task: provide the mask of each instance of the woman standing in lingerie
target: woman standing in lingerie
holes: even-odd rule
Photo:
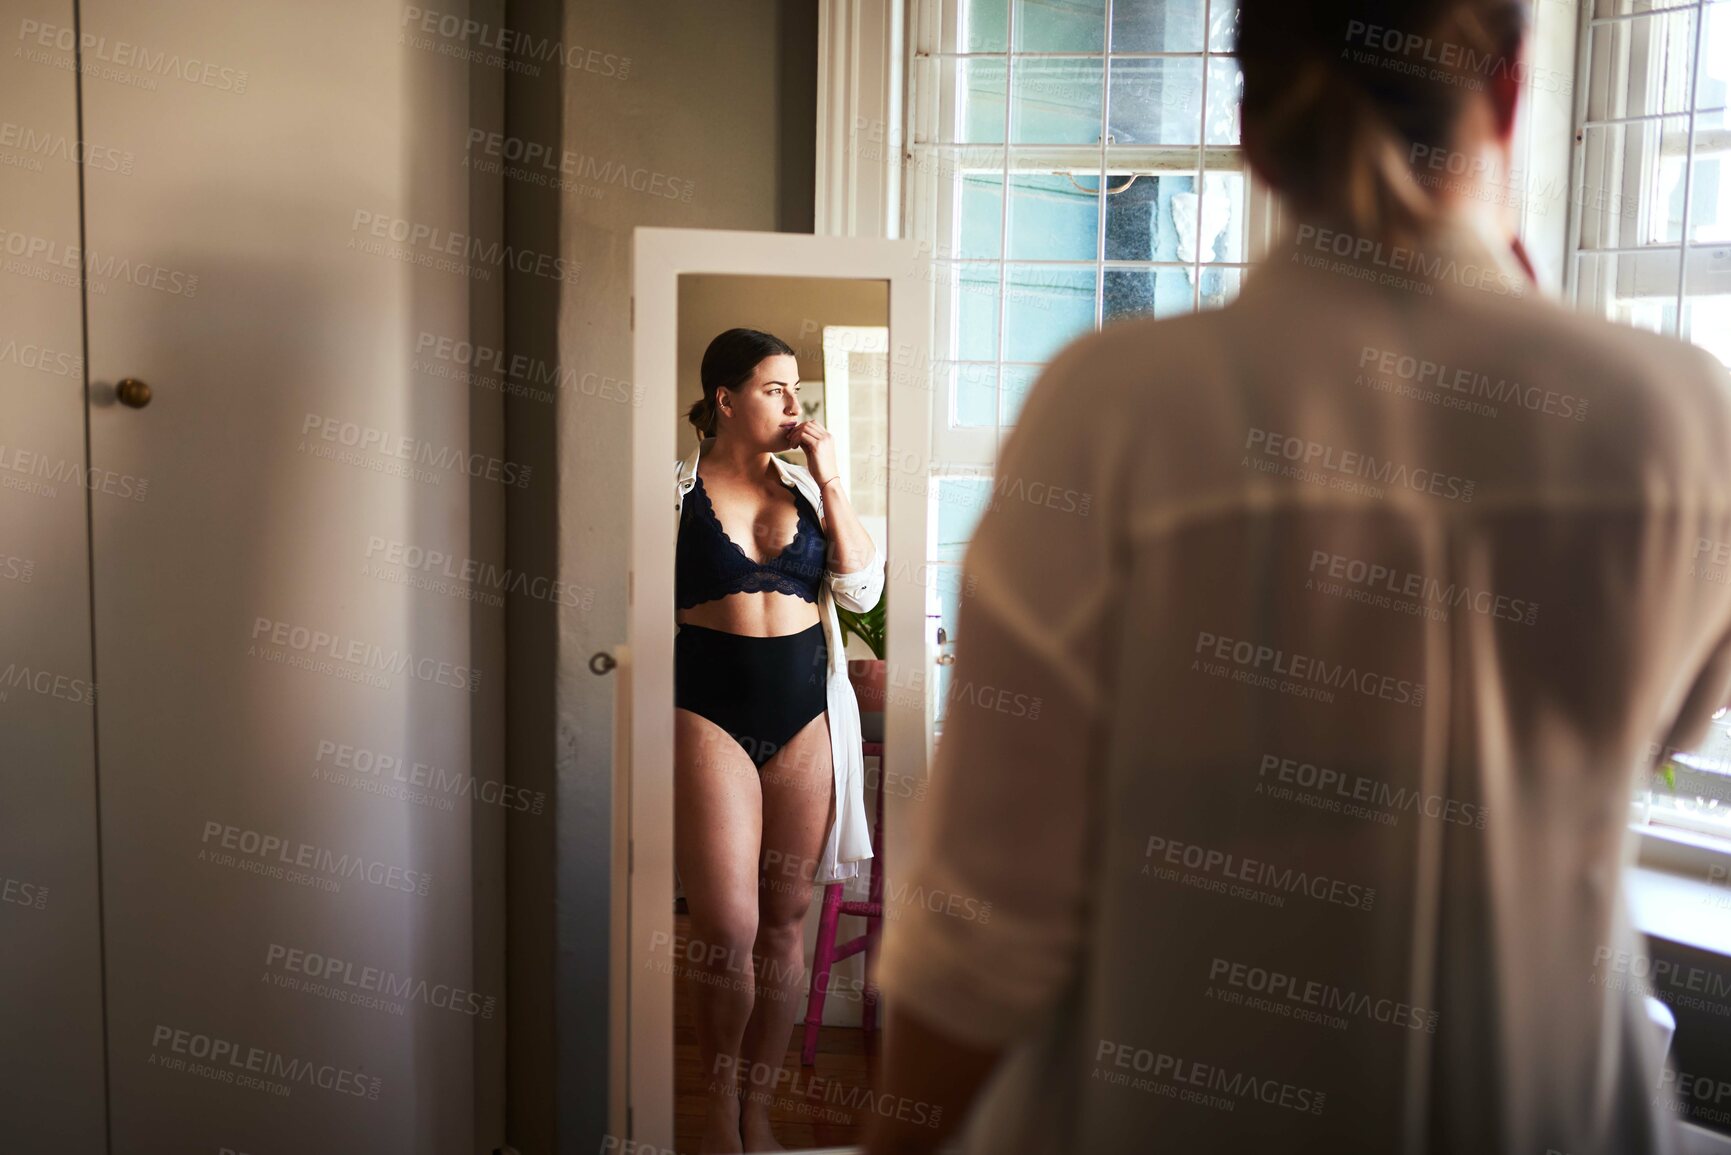
[[[701,364],[704,397],[687,413],[702,441],[677,470],[675,698],[675,863],[688,905],[696,980],[692,988],[708,1103],[700,1152],[778,1151],[767,1116],[804,989],[803,925],[816,885],[852,877],[871,852],[865,819],[858,705],[847,677],[836,604],[864,613],[877,603],[883,584],[883,560],[839,483],[834,440],[819,423],[802,419],[797,361],[785,341],[752,329],[730,329],[711,341]],[[802,448],[807,466],[790,465],[775,454]]]

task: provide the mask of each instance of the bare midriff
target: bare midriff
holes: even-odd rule
[[[819,622],[818,606],[795,595],[767,591],[735,593],[676,612],[676,622],[742,635],[758,637],[781,636],[800,632]]]

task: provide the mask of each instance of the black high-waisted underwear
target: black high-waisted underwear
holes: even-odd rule
[[[828,649],[822,621],[796,634],[765,637],[739,635],[688,624],[678,624],[675,640],[675,705],[708,718],[735,739],[760,769],[827,706]]]

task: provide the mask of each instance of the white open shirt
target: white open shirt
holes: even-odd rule
[[[1282,242],[1228,307],[1178,319],[1118,322],[1069,346],[1043,372],[1002,449],[992,504],[967,549],[950,707],[908,859],[893,866],[892,890],[925,896],[887,918],[877,979],[886,996],[955,1039],[1010,1048],[972,1114],[964,1149],[994,1155],[1061,1152],[1644,1152],[1672,1150],[1675,1123],[1639,992],[1611,980],[1640,948],[1620,895],[1633,785],[1652,763],[1652,743],[1693,746],[1731,687],[1731,383],[1717,361],[1691,345],[1575,314],[1544,298],[1472,227],[1457,224],[1421,263],[1388,251],[1345,263],[1322,234]],[[1033,712],[966,688],[987,684],[1040,703]],[[1419,282],[1391,289],[1358,278],[1387,275]]]

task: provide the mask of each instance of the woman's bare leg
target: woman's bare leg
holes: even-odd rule
[[[741,1054],[746,1096],[742,1112],[742,1128],[746,1151],[784,1151],[774,1138],[769,1125],[769,1103],[777,1090],[791,1032],[806,997],[807,977],[804,954],[804,923],[816,887],[810,880],[823,845],[834,804],[833,767],[827,713],[820,713],[765,765],[762,777],[762,834],[763,856],[754,957],[758,970],[757,995],[745,1032]]]
[[[691,940],[676,956],[676,974],[689,972],[700,1061],[706,1084],[706,1118],[699,1153],[741,1152],[736,1082],[743,1034],[755,1000],[751,950],[758,931],[758,866],[763,807],[757,768],[742,747],[715,723],[686,709],[676,709],[674,814],[675,818],[675,861],[687,901]]]

